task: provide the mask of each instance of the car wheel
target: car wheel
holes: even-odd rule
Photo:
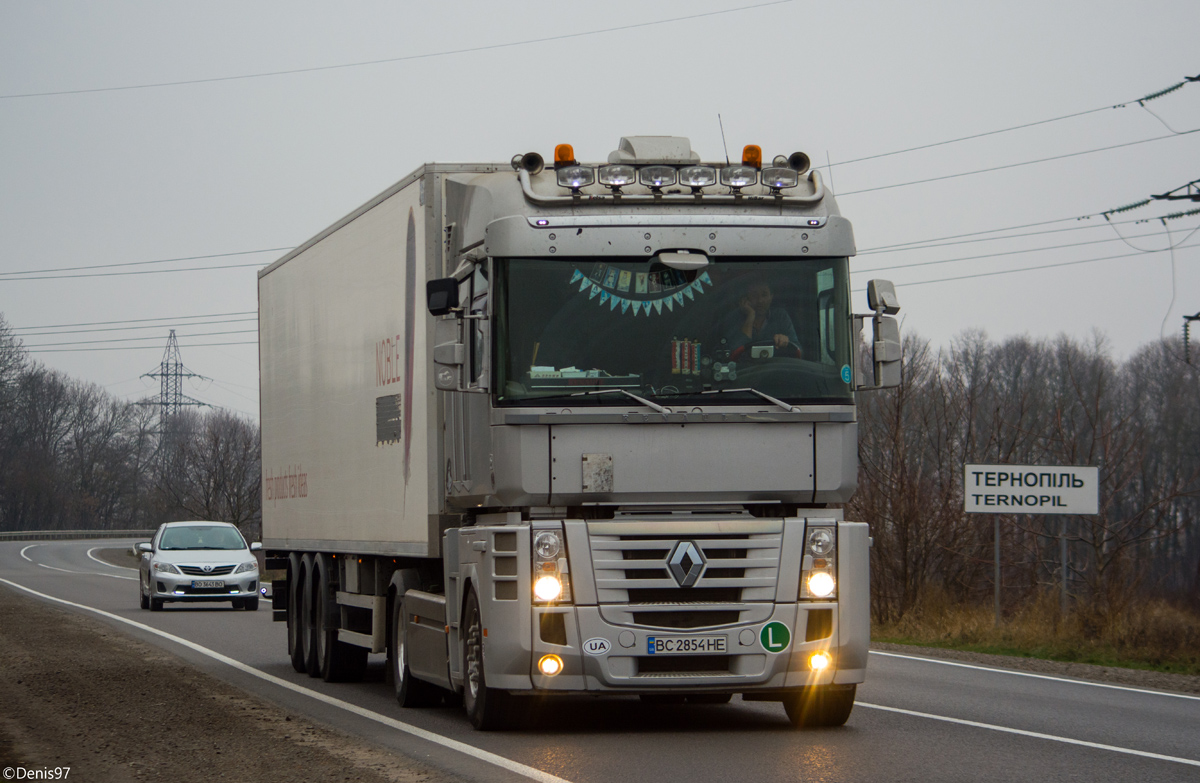
[[[139,590],[140,608],[143,610],[148,610],[150,606],[150,601],[146,592],[145,592],[139,578]]]
[[[248,611],[257,611],[259,606],[259,598],[257,597],[249,598],[243,600],[242,608]]]
[[[414,708],[434,706],[440,699],[440,689],[433,685],[413,678],[408,666],[408,649],[406,645],[406,636],[407,628],[403,596],[397,596],[393,602],[391,621],[391,672],[397,700],[401,707]]]
[[[164,601],[161,599],[157,599],[152,596],[149,599],[149,610],[152,612],[162,611],[164,606]]]
[[[244,608],[244,604],[243,599],[237,598],[231,600],[232,609],[239,610]]]
[[[465,621],[463,673],[464,681],[463,704],[470,721],[476,729],[488,731],[506,728],[512,725],[516,710],[515,700],[510,694],[487,686],[485,674],[483,636],[483,629],[478,599],[472,589],[466,599],[464,615]]]
[[[833,685],[817,686],[801,689],[788,696],[784,701],[785,712],[795,728],[837,727],[845,724],[853,708],[857,685]]]

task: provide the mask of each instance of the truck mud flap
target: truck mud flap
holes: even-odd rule
[[[408,590],[403,596],[407,628],[407,648],[409,669],[418,679],[437,684],[448,689],[452,687],[449,676],[448,629],[446,622],[446,598],[442,595],[437,595],[416,590]]]

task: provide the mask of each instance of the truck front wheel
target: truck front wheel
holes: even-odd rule
[[[513,712],[513,697],[507,693],[486,686],[484,659],[483,630],[478,599],[473,590],[468,593],[463,614],[464,620],[464,679],[463,704],[472,725],[478,730],[494,730],[508,727]]]
[[[856,692],[856,684],[815,686],[801,689],[784,699],[785,712],[795,728],[837,727],[845,724],[853,708]]]

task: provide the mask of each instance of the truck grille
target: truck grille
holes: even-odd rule
[[[647,627],[684,629],[728,625],[750,619],[742,616],[750,602],[772,602],[776,594],[782,537],[782,523],[764,532],[762,519],[750,524],[756,532],[738,532],[738,522],[722,523],[720,532],[715,532],[711,524],[688,527],[674,524],[669,534],[614,534],[614,525],[593,526],[590,532],[591,555],[602,612],[613,622]],[[701,562],[693,562],[692,552],[698,552]]]

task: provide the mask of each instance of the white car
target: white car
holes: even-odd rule
[[[258,561],[254,553],[261,549],[261,543],[247,544],[237,527],[226,522],[186,521],[165,523],[158,528],[152,542],[137,544],[141,555],[139,587],[141,609],[160,611],[166,602],[198,602],[231,601],[234,609],[258,610],[260,579]]]

